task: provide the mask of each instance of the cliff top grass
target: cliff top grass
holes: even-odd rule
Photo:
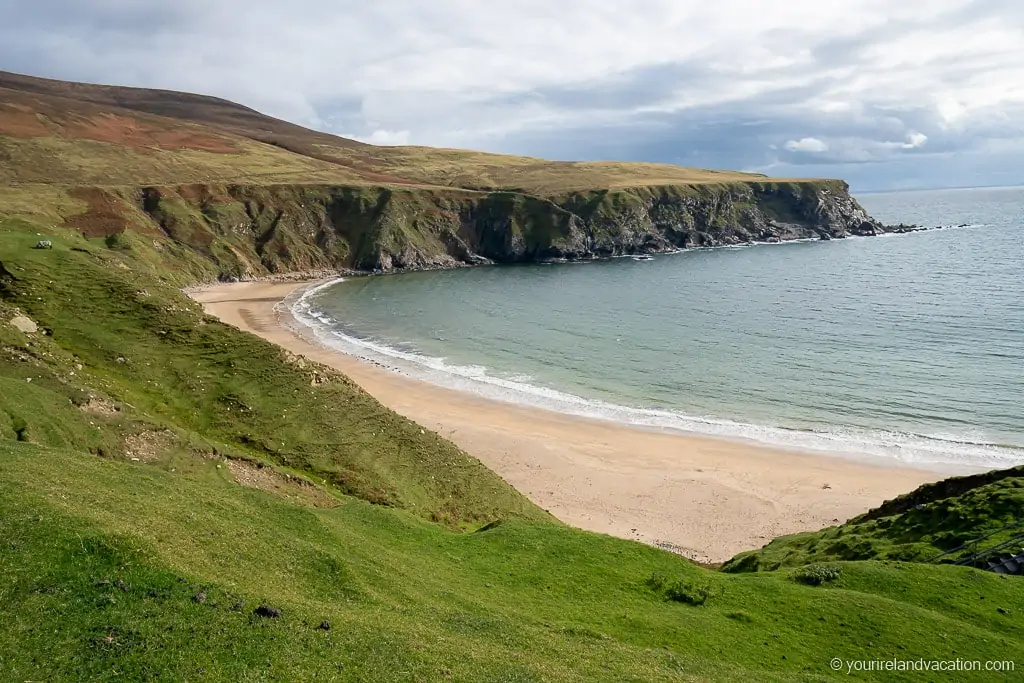
[[[136,186],[205,183],[379,185],[423,187],[455,187],[476,190],[507,190],[546,195],[585,190],[766,180],[765,175],[642,163],[549,161],[536,158],[424,147],[378,147],[311,130],[269,117],[246,107],[217,98],[166,91],[71,83],[0,72],[0,184],[52,184],[82,186]]]
[[[984,538],[975,550],[992,547],[1024,532],[1024,467],[949,479],[924,486],[836,527],[777,538],[760,550],[743,553],[726,563],[724,570],[734,572],[764,571],[842,560],[883,559],[901,561],[928,561],[936,557],[943,562],[953,562],[970,554],[973,541]]]

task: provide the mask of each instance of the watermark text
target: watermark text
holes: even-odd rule
[[[837,657],[830,660],[829,665],[832,670],[849,674],[864,672],[1015,672],[1016,666],[1014,661],[955,659],[944,660],[928,659],[903,659],[847,660]]]

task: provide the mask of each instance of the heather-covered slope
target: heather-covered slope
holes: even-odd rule
[[[266,116],[246,107],[217,98],[177,92],[64,82],[0,72],[0,156],[13,162],[3,170],[11,181],[111,185],[200,182],[269,182],[431,185],[542,194],[603,188],[756,180],[764,176],[734,172],[684,168],[662,164],[550,162],[542,159],[423,147],[378,147],[311,130]]]

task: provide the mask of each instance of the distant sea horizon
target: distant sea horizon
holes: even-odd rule
[[[1024,186],[855,192],[869,213],[884,222],[948,227],[905,235],[689,250],[641,262],[626,257],[603,262],[501,266],[353,278],[308,290],[292,307],[296,317],[314,330],[321,343],[424,380],[493,398],[648,428],[752,440],[774,446],[872,459],[878,462],[966,472],[1024,463]]]
[[[1012,184],[948,186],[934,187],[929,186],[901,188],[895,189],[861,189],[851,186],[851,193],[855,198],[862,195],[888,194],[910,192],[950,191],[969,190],[997,190],[1004,189],[1011,190],[1024,188],[1024,182],[1020,183]]]

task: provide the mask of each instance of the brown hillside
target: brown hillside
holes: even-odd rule
[[[0,158],[7,162],[0,170],[0,179],[18,183],[101,184],[113,185],[200,182],[306,182],[373,185],[430,185],[482,190],[503,189],[545,194],[591,189],[763,180],[760,175],[653,164],[600,162],[551,162],[542,159],[423,147],[378,147],[308,129],[264,115],[247,107],[215,97],[159,90],[73,83],[0,72]]]

